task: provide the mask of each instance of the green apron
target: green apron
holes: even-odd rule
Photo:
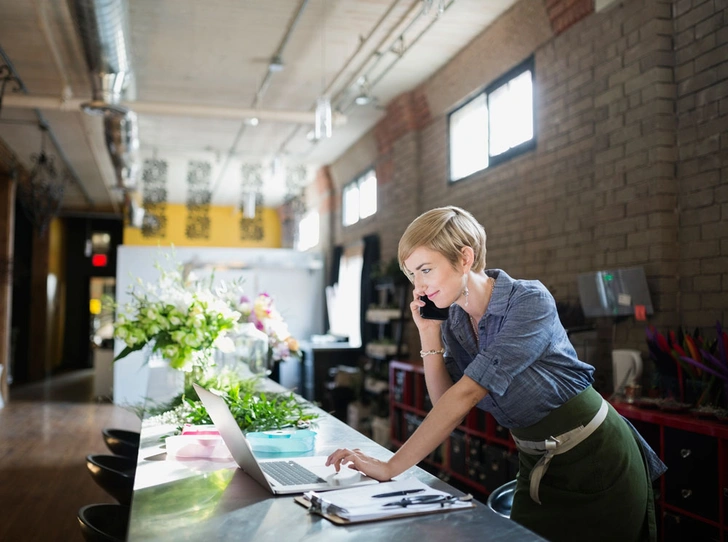
[[[519,471],[510,518],[552,542],[631,542],[656,541],[656,525],[653,495],[647,467],[640,447],[631,428],[610,405],[607,417],[593,434],[571,450],[553,457],[540,483],[538,494],[542,504],[534,502],[529,495],[529,474],[541,456],[519,452]],[[552,436],[557,436],[589,422],[596,414],[602,403],[602,398],[591,386],[531,427],[510,430],[519,440],[542,441]]]

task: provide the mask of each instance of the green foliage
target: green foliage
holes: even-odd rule
[[[245,432],[274,430],[310,422],[316,418],[316,414],[308,411],[306,404],[298,401],[293,393],[276,393],[259,391],[259,378],[245,379],[230,371],[211,376],[194,375],[186,380],[184,393],[177,397],[172,402],[148,410],[149,414],[157,416],[159,422],[175,425],[180,432],[184,424],[201,425],[213,424],[204,406],[197,398],[191,383],[195,382],[207,389],[215,390],[224,398],[239,426]]]

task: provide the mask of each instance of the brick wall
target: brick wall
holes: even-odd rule
[[[386,118],[367,138],[388,142],[375,152],[369,144],[369,163],[390,172],[381,180],[378,215],[349,228],[340,227],[340,215],[332,216],[332,244],[345,244],[372,232],[381,234],[383,259],[395,256],[398,238],[412,219],[429,208],[453,203],[468,209],[484,224],[488,233],[488,267],[501,267],[515,277],[540,279],[558,300],[578,304],[577,273],[615,267],[644,265],[656,312],[648,321],[660,327],[681,325],[689,327],[714,325],[716,318],[728,323],[728,63],[728,18],[725,0],[688,1],[630,0],[585,17],[556,34],[544,0],[521,0],[413,94],[427,101],[428,118],[386,138],[381,133],[386,126],[406,126],[402,118]],[[455,184],[447,183],[447,112],[533,53],[535,60],[537,149]],[[598,324],[610,348],[631,347],[645,349],[644,325],[629,318],[612,328],[610,320]],[[338,175],[351,170],[348,163],[362,160],[362,153],[346,153],[331,167],[335,191],[354,177]],[[389,117],[403,112],[388,110]]]
[[[679,216],[679,308],[681,319],[688,326],[713,326],[717,318],[728,326],[728,1],[699,1],[687,2],[683,0],[674,3],[675,82],[677,89],[677,144],[679,159],[677,163]]]

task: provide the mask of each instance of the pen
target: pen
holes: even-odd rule
[[[405,490],[374,495],[373,494],[372,498],[382,498],[399,496],[403,496],[424,491],[424,489],[413,489],[409,490]]]

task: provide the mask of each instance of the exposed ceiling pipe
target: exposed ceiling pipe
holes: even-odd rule
[[[372,39],[376,32],[389,17],[394,9],[402,0],[394,0],[367,35],[359,44],[355,50],[347,59],[326,87],[322,94],[329,95],[339,79],[351,65],[362,50],[364,50]],[[352,83],[358,78],[361,71],[377,52],[380,47],[391,37],[394,29],[398,28],[407,17],[409,17],[412,11],[421,0],[412,0],[412,3],[403,17],[389,30],[385,36],[354,72],[354,75],[350,77],[333,99],[332,102],[340,95],[345,92]],[[287,146],[301,130],[301,125],[294,127],[287,137],[280,144],[277,154],[284,154]],[[336,124],[336,117],[342,113],[336,109],[332,112],[334,119],[334,124]],[[309,152],[319,141],[313,140]]]
[[[281,61],[285,46],[287,45],[308,3],[308,0],[301,0],[295,15],[289,24],[281,41],[274,55],[273,60],[277,62]],[[211,195],[215,193],[221,185],[223,179],[231,158],[236,151],[240,140],[247,126],[244,121],[240,126],[230,148],[226,154],[224,162],[221,168],[216,181],[211,191]],[[257,108],[270,83],[272,75],[275,71],[270,69],[270,64],[269,68],[255,96],[252,107]],[[256,118],[263,118],[259,116]]]
[[[62,52],[58,44],[50,23],[48,15],[49,4],[49,0],[34,0],[34,5],[40,26],[57,69],[59,75],[61,79],[62,89],[62,100],[70,100],[73,96],[73,92],[67,67],[63,59]],[[105,188],[114,212],[118,212],[118,205],[107,183],[102,183]],[[100,173],[103,175],[100,152],[92,152]],[[55,9],[63,9],[64,4],[56,4]],[[81,49],[77,48],[74,51],[76,58]]]
[[[333,96],[332,103],[340,102],[335,111],[340,114],[340,103],[344,99],[349,88],[361,77],[370,73],[379,63],[384,55],[381,50],[391,51],[397,42],[425,13],[421,0],[413,0],[406,11],[380,40],[370,54],[353,70],[352,74]],[[360,44],[354,54],[350,56],[326,89],[325,93],[331,93],[340,75],[344,73],[362,48]],[[300,126],[296,126],[282,144],[279,149],[279,153],[285,152],[285,148],[300,130]],[[395,0],[375,26],[375,29],[379,27],[387,16],[389,16],[394,6],[400,0]],[[401,58],[399,54],[384,73],[388,72]],[[416,41],[432,26],[431,22],[421,34],[417,35]],[[310,153],[319,141],[314,140],[309,150]],[[367,41],[374,35],[374,29],[367,36]],[[448,9],[455,1],[451,0],[444,9]],[[374,85],[370,82],[368,86],[369,92]],[[375,84],[380,81],[382,77],[377,77]],[[397,31],[404,25],[404,30]],[[391,43],[388,47],[384,47],[387,43]],[[372,60],[375,61],[367,69]]]
[[[352,63],[356,57],[369,43],[375,33],[389,16],[393,10],[402,0],[394,0],[386,11],[373,27],[365,38],[361,40],[358,46],[345,62],[340,69],[334,76],[322,94],[328,94],[335,85],[338,80],[345,71]],[[345,87],[353,80],[350,79]]]
[[[92,101],[81,106],[86,113],[104,115],[105,139],[115,172],[118,186],[124,189],[131,189],[135,187],[139,171],[138,149],[139,145],[137,119],[135,114],[120,104],[133,78],[129,41],[128,20],[128,4],[126,0],[68,0],[70,10],[83,47],[86,63],[90,73],[93,96]]]
[[[362,76],[369,78],[368,87],[369,91],[383,79],[405,55],[433,26],[444,12],[451,7],[455,0],[450,0],[447,4],[443,5],[442,10],[438,12],[438,17],[430,20],[424,28],[400,50],[396,51],[396,56],[375,78],[371,79],[370,77],[376,67],[384,56],[383,54],[379,55],[376,61]],[[425,15],[423,10],[416,18],[412,20],[402,33],[401,38],[408,31],[421,16]],[[393,43],[386,52],[395,52],[395,46]],[[355,98],[343,111],[348,111],[355,102]]]
[[[337,101],[352,85],[356,81],[361,77],[362,73],[365,68],[374,58],[375,64],[381,56],[380,51],[386,43],[392,40],[393,36],[397,35],[396,30],[402,26],[408,19],[412,18],[408,26],[418,19],[422,12],[422,5],[421,0],[414,0],[408,9],[390,29],[384,37],[379,41],[374,49],[358,66],[352,73],[352,74],[341,87],[337,93],[333,95],[332,103]],[[419,12],[413,17],[414,11]]]
[[[372,90],[381,80],[401,59],[408,50],[432,27],[442,14],[453,4],[455,0],[450,0],[443,8],[434,19],[430,20],[421,32],[405,47],[404,42],[405,36],[421,18],[427,15],[427,11],[419,0],[410,7],[406,14],[387,36],[382,40],[375,50],[359,67],[354,74],[334,97],[334,101],[343,100],[351,85],[362,76],[368,79],[368,92]],[[395,57],[377,78],[371,77],[375,69],[385,57],[385,53],[394,53]],[[415,8],[419,8],[416,14],[401,31],[397,33],[396,37],[382,52],[382,47],[395,35],[394,31],[410,16]],[[365,70],[366,66],[373,58],[374,62]]]
[[[132,107],[137,114],[190,117],[228,119],[245,121],[254,118],[272,122],[314,124],[314,112],[283,110],[273,110],[174,103],[152,102],[122,102],[118,105],[122,107]],[[3,107],[23,109],[39,109],[75,112],[88,100],[80,98],[65,99],[61,97],[35,95],[31,96],[21,96],[12,94],[4,97],[3,102]],[[335,124],[340,125],[346,123],[347,117],[341,114],[334,114],[333,120]]]
[[[272,74],[283,69],[283,53],[285,48],[302,16],[305,8],[309,0],[301,0],[298,10],[289,24],[285,32],[284,36],[272,58],[265,76],[255,96],[253,107],[257,107],[260,101],[267,90]]]
[[[132,71],[128,34],[128,5],[126,0],[68,0],[71,13],[82,43],[87,66],[90,72],[94,100],[102,104],[119,104],[128,83],[127,77]]]

